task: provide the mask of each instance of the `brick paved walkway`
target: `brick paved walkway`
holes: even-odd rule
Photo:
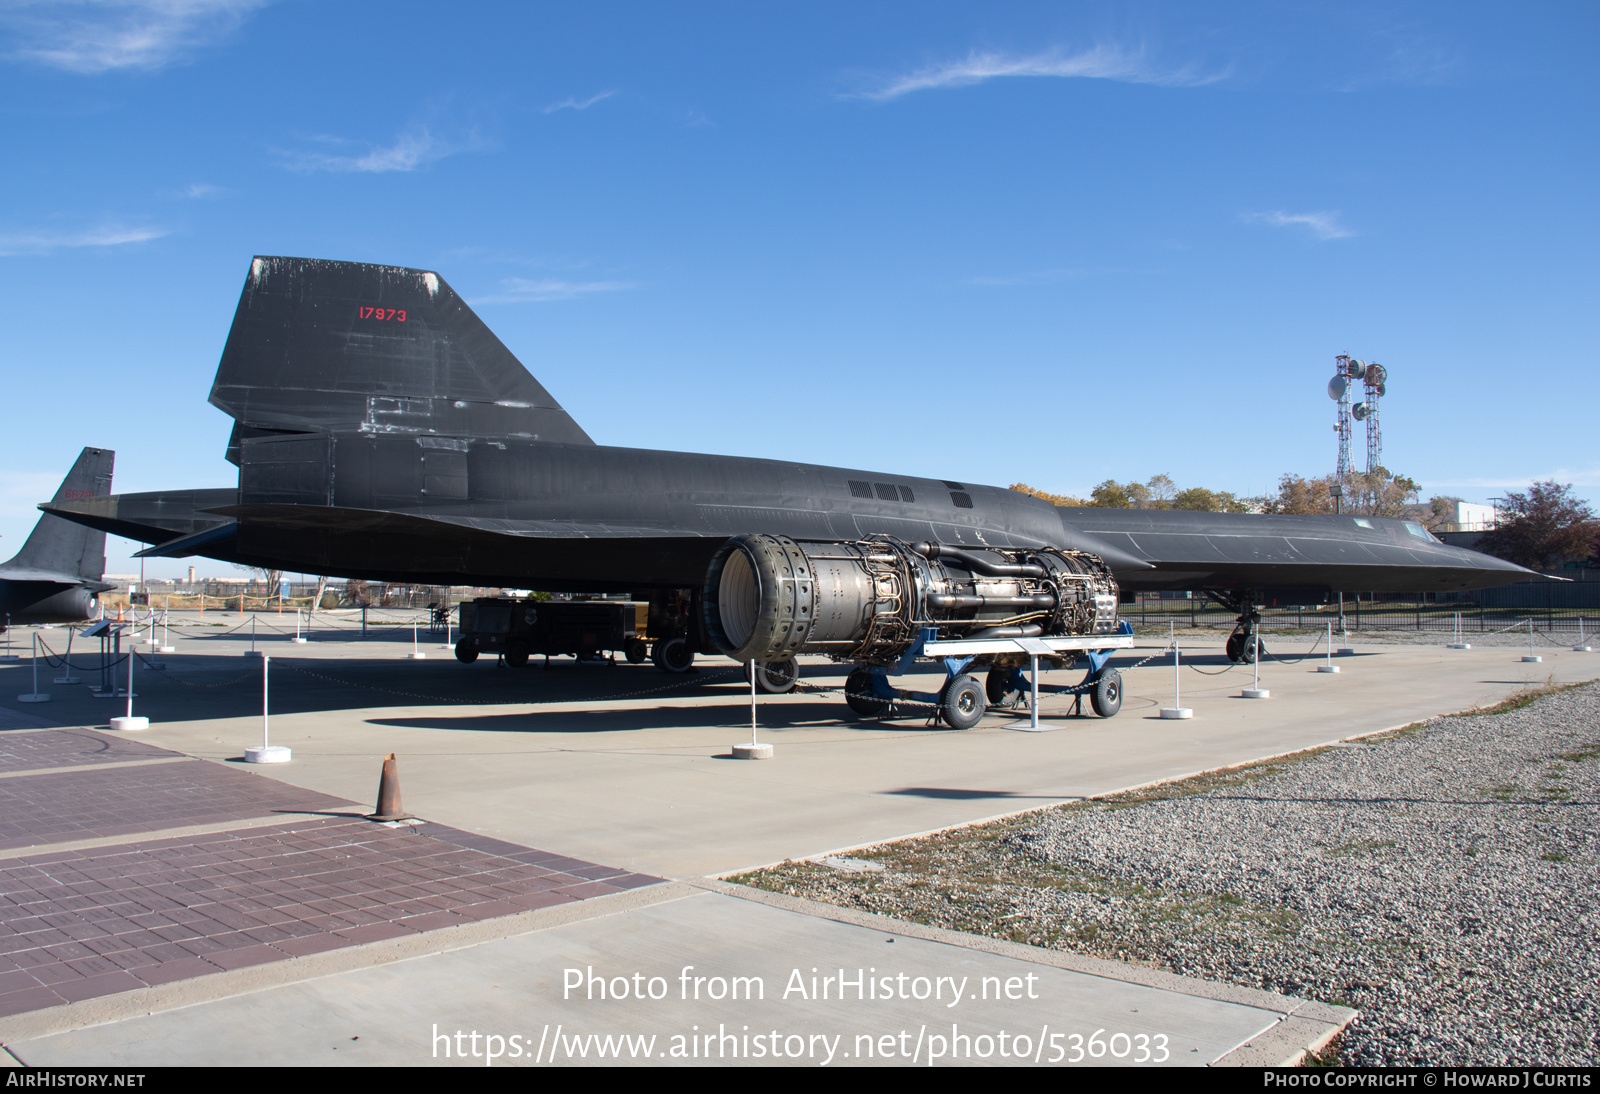
[[[659,879],[544,852],[431,823],[393,828],[350,816],[315,815],[354,810],[354,804],[201,759],[94,770],[93,763],[175,755],[84,729],[0,736],[0,770],[56,769],[0,780],[0,848],[30,848],[0,857],[0,1016],[481,920],[656,883]],[[138,838],[157,829],[273,816],[301,813],[281,824],[167,839]],[[81,850],[59,849],[64,841],[127,835],[129,841]]]

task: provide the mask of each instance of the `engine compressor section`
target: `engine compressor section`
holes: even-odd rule
[[[702,597],[706,633],[725,655],[757,666],[790,664],[798,653],[823,654],[867,667],[888,665],[900,659],[933,627],[940,639],[1004,639],[1112,635],[1118,633],[1116,582],[1104,561],[1092,554],[1050,547],[973,549],[930,542],[908,543],[886,535],[855,541],[797,541],[781,535],[747,534],[729,539],[714,556],[706,573]]]

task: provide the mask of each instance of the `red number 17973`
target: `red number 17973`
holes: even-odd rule
[[[406,322],[406,312],[402,309],[387,309],[379,307],[360,306],[359,311],[359,317],[365,319],[370,318],[385,321],[391,321]]]

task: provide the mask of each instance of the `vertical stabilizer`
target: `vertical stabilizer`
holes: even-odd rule
[[[4,567],[46,572],[95,581],[101,580],[104,569],[105,533],[44,513],[21,549]],[[53,502],[109,496],[111,487],[115,452],[105,449],[85,448],[55,493]]]

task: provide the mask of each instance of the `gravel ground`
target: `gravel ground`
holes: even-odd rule
[[[1505,712],[1443,718],[1356,744],[856,853],[838,867],[794,862],[735,881],[927,923],[1353,1006],[1363,1012],[1337,1045],[1338,1061],[1350,1065],[1596,1065],[1600,1055],[1600,684],[1547,694]]]

